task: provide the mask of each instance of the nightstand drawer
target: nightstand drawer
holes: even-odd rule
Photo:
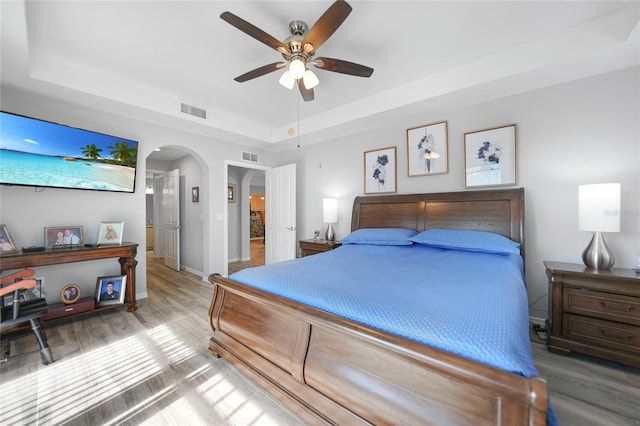
[[[565,314],[563,317],[563,334],[574,339],[622,350],[640,353],[640,327],[615,323],[587,317]]]
[[[587,290],[574,288],[563,288],[563,311],[580,314],[602,319],[615,321],[636,326],[640,326],[640,299],[635,297]]]

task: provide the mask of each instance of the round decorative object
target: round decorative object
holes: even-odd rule
[[[80,287],[75,284],[66,284],[62,289],[60,293],[60,297],[61,301],[65,304],[71,304],[75,303],[79,300],[81,292]]]

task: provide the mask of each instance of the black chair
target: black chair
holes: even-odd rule
[[[28,299],[25,295],[25,291],[34,288],[38,282],[31,278],[35,272],[31,269],[26,269],[14,273],[0,279],[0,339],[2,346],[2,352],[0,362],[5,362],[11,359],[39,351],[41,353],[42,363],[46,365],[53,362],[52,354],[40,322],[39,317],[48,312],[48,306],[45,298]],[[11,356],[10,351],[10,341],[30,334],[26,324],[29,323],[31,331],[35,334],[40,349]],[[4,301],[5,295],[13,294],[12,304],[5,306]]]

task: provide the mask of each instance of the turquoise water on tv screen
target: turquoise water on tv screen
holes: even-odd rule
[[[131,192],[134,187],[135,172],[134,168],[86,160],[28,153],[19,151],[0,149],[0,182],[11,184],[15,184],[31,186],[44,186],[112,191],[120,191]]]

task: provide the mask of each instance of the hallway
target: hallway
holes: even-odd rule
[[[250,260],[246,261],[229,262],[228,267],[228,274],[230,275],[240,270],[245,268],[264,265],[265,261],[265,245],[262,238],[258,239],[254,239],[250,241]]]

